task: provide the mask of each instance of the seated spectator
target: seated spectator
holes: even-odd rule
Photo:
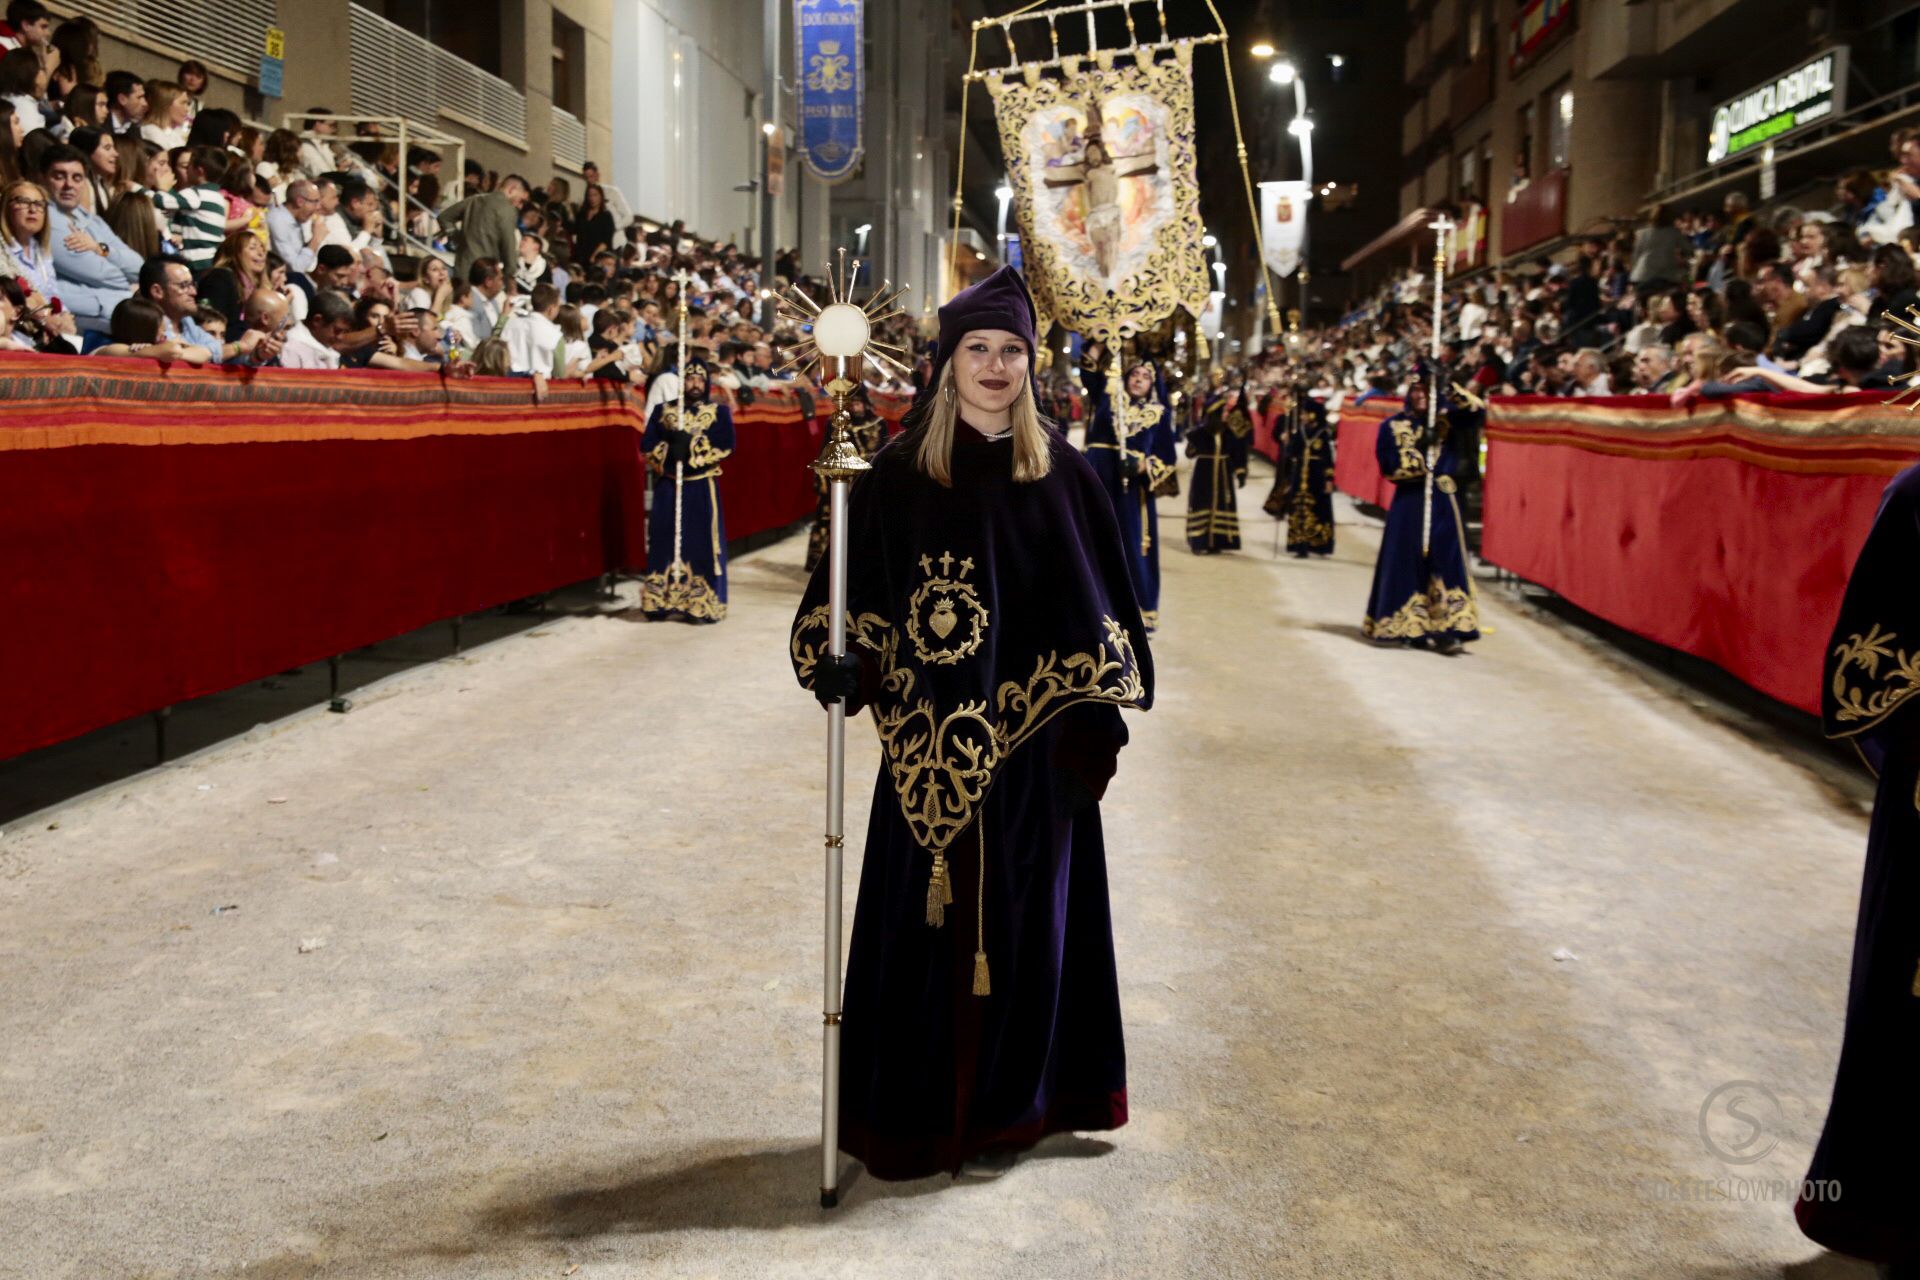
[[[48,46],[52,31],[52,17],[44,5],[37,0],[11,0],[7,6],[5,23],[0,25],[0,49],[10,50],[25,49],[36,51]]]
[[[204,64],[195,59],[187,59],[178,65],[175,79],[188,99],[190,110],[190,119],[196,117],[202,108],[204,98],[210,79],[210,73]]]
[[[165,150],[186,145],[194,112],[192,100],[180,84],[163,80],[151,80],[146,85],[147,109],[139,131],[142,138]]]
[[[327,244],[322,246],[315,256],[315,266],[310,274],[314,286],[321,290],[332,290],[351,300],[357,297],[360,291],[362,266],[359,258],[349,250],[337,244]]]
[[[317,180],[323,175],[337,170],[340,164],[332,152],[330,141],[337,129],[333,120],[321,118],[333,114],[329,107],[320,106],[309,108],[306,129],[308,136],[302,139],[299,146],[299,167],[307,178]]]
[[[1890,149],[1897,166],[1889,176],[1884,196],[1858,228],[1859,238],[1873,244],[1897,243],[1903,231],[1915,225],[1914,202],[1920,199],[1920,128],[1906,127],[1895,131],[1890,140]]]
[[[1920,279],[1917,279],[1913,258],[1904,246],[1897,244],[1879,245],[1873,250],[1870,260],[1871,301],[1867,317],[1877,321],[1886,312],[1905,318],[1920,299]]]
[[[1597,348],[1582,348],[1574,354],[1572,365],[1572,385],[1569,394],[1579,397],[1606,396],[1613,394],[1610,383],[1605,357]]]
[[[106,221],[112,232],[143,262],[167,251],[158,227],[158,215],[148,195],[136,190],[126,192],[115,199],[108,209]]]
[[[320,197],[317,185],[304,178],[296,178],[285,187],[285,204],[268,206],[265,212],[265,221],[272,249],[295,275],[309,279],[318,263],[318,251],[327,238],[328,228],[320,215]]]
[[[452,282],[445,309],[441,313],[443,340],[452,356],[457,359],[464,353],[471,353],[480,343],[476,335],[473,306],[474,288],[468,280],[463,279]]]
[[[12,104],[15,114],[27,132],[47,127],[52,122],[43,117],[40,103],[46,98],[49,75],[36,51],[24,47],[14,49],[0,56],[0,96]]]
[[[473,289],[470,311],[476,344],[489,339],[502,324],[502,315],[505,305],[505,274],[501,262],[491,258],[481,258],[474,261],[469,268],[468,277]]]
[[[544,255],[546,246],[541,236],[530,231],[521,234],[514,272],[515,285],[520,292],[529,292],[539,284],[550,283],[548,263]]]
[[[284,193],[293,182],[314,177],[303,169],[301,162],[301,138],[286,128],[272,130],[265,139],[261,159],[256,165],[256,171],[270,180],[270,184],[277,198],[284,200]]]
[[[113,189],[118,179],[118,140],[98,127],[88,126],[74,129],[69,133],[67,145],[85,158],[88,186],[85,204],[92,213],[104,214],[113,199]],[[47,161],[44,153],[42,159],[43,171]]]
[[[510,354],[507,345],[503,340],[495,338],[483,341],[475,349],[473,355],[473,369],[476,374],[487,376],[509,376],[512,372]]]
[[[206,108],[195,113],[185,144],[189,147],[208,147],[224,152],[230,152],[244,124],[235,112],[222,108]]]
[[[198,322],[199,307],[196,287],[191,273],[182,259],[175,257],[149,259],[141,269],[138,283],[139,295],[154,303],[166,317],[161,336],[165,339],[176,338],[211,351],[215,362],[240,363],[248,359],[258,343],[258,335],[243,335],[234,342],[226,342],[206,331]]]
[[[1797,362],[1812,347],[1825,339],[1842,305],[1839,289],[1839,272],[1832,265],[1818,265],[1802,271],[1801,276],[1808,305],[1804,313],[1777,330],[1771,351],[1775,359],[1784,362]]]
[[[103,90],[93,84],[77,83],[74,88],[68,91],[62,101],[62,115],[73,128],[93,128],[106,131],[108,123],[108,106]]]
[[[304,323],[294,325],[287,331],[286,342],[280,356],[281,365],[288,368],[335,369],[340,368],[340,355],[334,344],[353,330],[353,308],[346,298],[333,290],[321,289],[311,300],[309,315]]]
[[[417,279],[405,293],[403,299],[405,306],[414,309],[425,309],[440,318],[447,314],[452,292],[451,278],[446,263],[437,257],[430,256],[419,262]]]
[[[106,220],[86,207],[91,192],[86,160],[78,149],[62,145],[50,149],[44,156],[46,188],[51,197],[47,225],[58,289],[66,309],[74,314],[79,329],[106,332],[115,306],[134,292],[144,260],[116,235]]]
[[[246,299],[267,284],[267,247],[251,231],[242,229],[229,234],[216,258],[214,267],[202,275],[196,285],[201,302],[224,317],[228,332],[237,333],[243,328],[242,309]]]
[[[1634,393],[1667,395],[1672,389],[1677,376],[1673,366],[1673,352],[1665,346],[1654,344],[1642,348],[1633,356]]]
[[[22,179],[9,183],[0,193],[4,208],[0,213],[0,245],[12,270],[7,273],[16,276],[37,296],[49,302],[57,302],[60,296],[52,253],[49,214],[50,200],[46,191],[36,183]]]
[[[103,89],[109,104],[108,129],[116,135],[138,134],[147,111],[146,90],[144,82],[131,71],[117,70],[108,74],[103,83]]]
[[[1735,369],[1731,375],[1732,385],[1745,389],[1754,384],[1761,384],[1761,388],[1808,393],[1849,393],[1857,391],[1891,389],[1894,385],[1892,377],[1883,367],[1878,335],[1872,326],[1854,325],[1837,334],[1828,344],[1830,372],[1813,378],[1801,378],[1781,370],[1748,366]]]
[[[71,68],[80,82],[96,85],[104,83],[104,73],[99,60],[99,29],[92,20],[84,17],[75,17],[62,22],[54,28],[50,43],[53,50],[58,53],[61,66]]]

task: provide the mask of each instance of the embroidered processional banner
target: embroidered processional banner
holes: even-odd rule
[[[852,177],[863,150],[862,127],[864,77],[862,21],[862,0],[795,0],[798,148],[805,166],[820,180],[833,184]]]
[[[1306,214],[1310,196],[1309,186],[1304,180],[1263,182],[1259,184],[1263,243],[1269,268],[1280,277],[1290,276],[1302,264],[1306,243]]]
[[[1102,51],[1089,58],[1067,58],[1054,70],[1031,65],[987,76],[1022,232],[1027,275],[1038,311],[1075,332],[1098,337],[1129,337],[1183,307],[1196,317],[1206,305],[1210,291],[1195,175],[1195,127],[1190,44],[1179,43],[1165,59],[1146,51]]]

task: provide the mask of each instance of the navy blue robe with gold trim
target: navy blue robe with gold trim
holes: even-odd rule
[[[1108,495],[1118,521],[1141,614],[1149,630],[1158,626],[1160,589],[1159,530],[1153,490],[1177,472],[1177,462],[1170,410],[1154,395],[1136,399],[1121,393],[1120,413],[1124,419],[1124,435],[1117,430],[1106,390],[1108,377],[1100,370],[1082,369],[1082,381],[1092,406],[1085,437],[1087,459]]]
[[[1332,487],[1335,435],[1323,405],[1305,396],[1280,443],[1282,451],[1273,490],[1264,506],[1268,513],[1287,522],[1286,550],[1301,559],[1309,555],[1331,556],[1335,546],[1335,526]]]
[[[1920,1141],[1920,1112],[1914,1104],[1914,1048],[1920,1044],[1920,803],[1920,596],[1914,574],[1920,563],[1920,466],[1895,477],[1853,570],[1829,646],[1824,670],[1823,723],[1828,736],[1851,739],[1879,778],[1867,844],[1842,1048],[1826,1124],[1805,1179],[1810,1190],[1795,1203],[1797,1219],[1808,1237],[1834,1250],[1881,1263],[1920,1264],[1920,1178],[1912,1155]],[[1839,1187],[1837,1199],[1824,1194],[1830,1184]]]
[[[669,460],[669,433],[676,416],[676,404],[666,401],[654,408],[640,446],[655,477],[648,523],[648,572],[640,582],[640,608],[651,618],[717,623],[727,612],[726,541],[717,482],[721,462],[732,453],[736,439],[728,407],[689,400],[685,411],[691,439],[681,482],[680,547],[685,573],[674,569],[676,465]]]
[[[978,1153],[1026,1146],[1055,1131],[1115,1129],[1127,1121],[1125,1059],[1098,802],[1128,734],[1118,708],[1151,706],[1153,669],[1111,507],[1086,461],[1051,429],[1052,473],[1034,482],[1014,482],[1010,441],[988,441],[963,423],[956,427],[950,487],[927,478],[912,462],[922,428],[909,431],[882,449],[849,496],[848,652],[861,657],[865,678],[849,712],[865,709],[881,737],[882,761],[869,819],[844,987],[840,1145],[882,1180],[951,1172]],[[807,686],[827,644],[826,565],[812,576],[789,642],[796,676]]]
[[[1478,639],[1477,605],[1470,576],[1453,476],[1457,466],[1449,431],[1437,453],[1431,509],[1431,531],[1425,556],[1422,552],[1422,522],[1427,510],[1426,492],[1427,458],[1422,443],[1426,427],[1425,417],[1403,412],[1381,422],[1375,447],[1382,475],[1395,484],[1395,494],[1387,516],[1362,633],[1374,640],[1464,642]],[[1446,433],[1449,419],[1442,414],[1438,426]]]
[[[1217,402],[1187,436],[1186,453],[1195,462],[1191,476],[1186,533],[1190,549],[1198,555],[1240,549],[1241,543],[1236,491],[1247,475],[1251,424],[1243,408],[1226,409],[1224,400]]]

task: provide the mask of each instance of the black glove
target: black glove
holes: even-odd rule
[[[680,431],[669,431],[667,435],[667,461],[669,465],[678,463],[683,464],[688,462],[690,458],[691,437],[688,433]]]
[[[854,654],[850,653],[836,659],[830,655],[822,655],[816,664],[811,685],[816,700],[824,707],[829,707],[835,703],[852,698],[861,689],[863,670],[861,660]]]

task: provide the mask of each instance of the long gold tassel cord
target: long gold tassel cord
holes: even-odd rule
[[[990,971],[984,944],[984,886],[986,863],[986,848],[984,836],[984,813],[976,819],[976,826],[979,833],[979,851],[977,911],[977,948],[975,953],[972,992],[977,998],[991,995]]]

